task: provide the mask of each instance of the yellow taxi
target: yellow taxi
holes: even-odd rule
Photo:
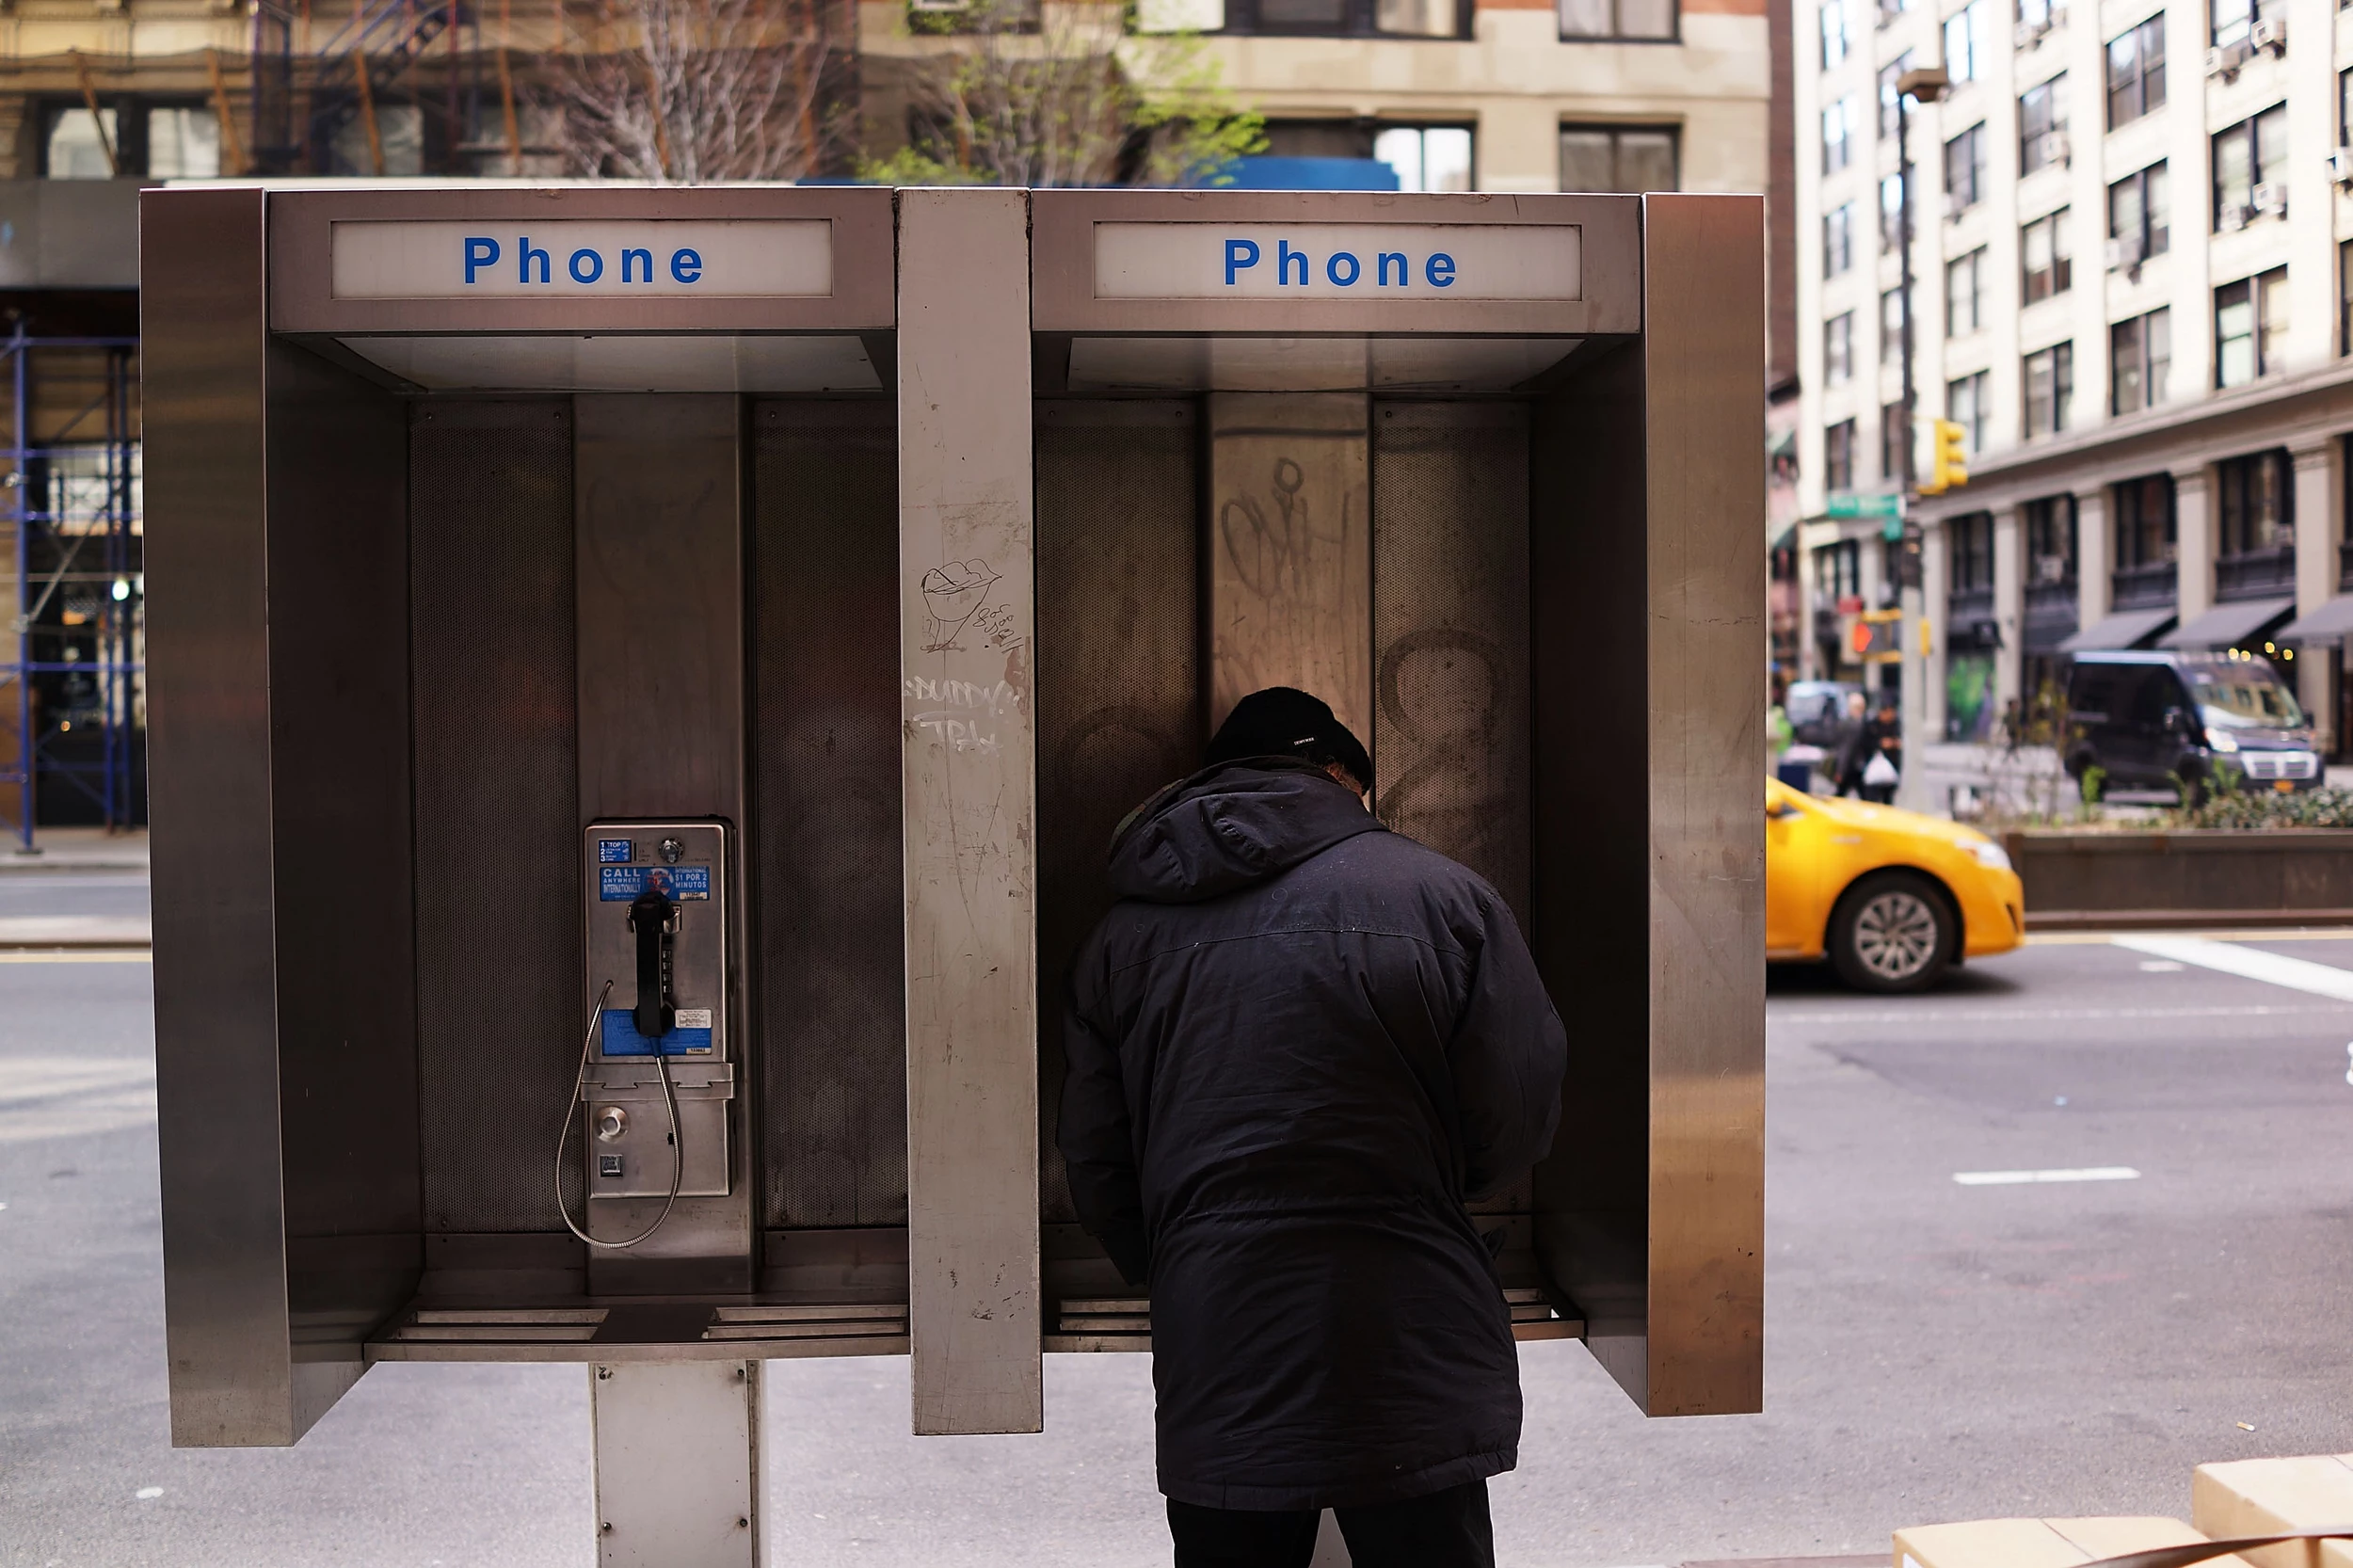
[[[2020,945],[2024,935],[2022,884],[2002,846],[1964,824],[1874,804],[1808,795],[1769,776],[1766,782],[1767,846],[1767,951],[1769,961],[1829,961],[1847,983],[1872,992],[1905,992],[1926,988],[1961,960],[2007,952]]]

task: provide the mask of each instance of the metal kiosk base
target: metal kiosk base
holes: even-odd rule
[[[596,1514],[600,1568],[757,1568],[760,1561],[760,1362],[732,1361],[602,1362],[590,1366]]]

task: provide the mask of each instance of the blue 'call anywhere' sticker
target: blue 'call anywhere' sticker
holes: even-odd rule
[[[708,900],[711,896],[711,868],[707,865],[648,866],[626,866],[605,865],[600,867],[599,902],[632,902],[649,888],[675,902]]]
[[[714,1047],[711,1010],[679,1009],[680,1023],[656,1041],[648,1041],[636,1031],[633,1011],[623,1008],[607,1008],[601,1015],[600,1055],[608,1057],[697,1054],[710,1052]],[[689,1016],[700,1019],[698,1028],[686,1022]]]

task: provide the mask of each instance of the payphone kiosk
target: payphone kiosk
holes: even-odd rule
[[[1481,1222],[1503,1231],[1502,1274],[1523,1338],[1580,1336],[1647,1413],[1753,1411],[1761,1399],[1762,1208],[1761,689],[1761,204],[1750,198],[1037,191],[1029,200],[1034,553],[989,569],[1034,575],[1039,1224],[1039,1335],[1048,1352],[1149,1347],[1149,1310],[1076,1225],[1054,1145],[1061,975],[1107,903],[1102,854],[1124,812],[1195,765],[1203,741],[1241,695],[1279,682],[1321,695],[1370,745],[1384,820],[1479,870],[1519,914],[1569,1028],[1574,1060],[1554,1155]]]
[[[375,1361],[571,1360],[595,1368],[601,1540],[625,1561],[680,1494],[669,1470],[730,1480],[700,1502],[736,1562],[757,1549],[758,1512],[747,1469],[759,1357],[906,1352],[905,1119],[901,967],[893,198],[888,191],[598,187],[179,188],[146,193],[141,218],[153,695],[155,953],[168,1320],[175,1441],[200,1445],[292,1443]],[[620,1455],[663,1412],[717,1401],[716,1451]]]
[[[1102,850],[1119,816],[1192,763],[1227,705],[1267,683],[1313,689],[1370,743],[1384,818],[1481,872],[1519,913],[1571,1034],[1572,1068],[1554,1155],[1489,1215],[1523,1336],[1580,1338],[1650,1414],[1754,1410],[1762,1385],[1761,204],[1753,198],[606,186],[163,190],[142,198],[158,1078],[173,1433],[185,1446],[292,1443],[375,1361],[569,1360],[591,1368],[603,1560],[756,1562],[760,1358],[909,1353],[917,1432],[1035,1431],[1046,1352],[1149,1349],[1149,1307],[1078,1229],[1053,1150],[1062,969],[1104,904]]]

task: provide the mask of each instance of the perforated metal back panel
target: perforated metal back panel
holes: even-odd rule
[[[425,1227],[434,1232],[559,1231],[550,1167],[584,1029],[578,881],[572,410],[568,398],[417,403],[410,416],[412,674],[414,696],[417,986]]]
[[[1495,886],[1526,926],[1529,886],[1528,413],[1519,404],[1381,403],[1373,419],[1374,615],[1376,708],[1374,744],[1379,814],[1390,826],[1472,868]]]
[[[764,1163],[762,1224],[775,1228],[904,1224],[907,1216],[895,408],[889,402],[775,401],[754,405],[752,687],[754,720],[749,859],[760,987],[752,1065],[759,1086]]]
[[[1110,904],[1104,863],[1111,834],[1126,813],[1161,786],[1195,768],[1205,735],[1199,653],[1199,443],[1195,405],[1182,401],[1086,403],[1048,401],[1036,410],[1038,850],[1042,1217],[1048,1223],[1075,1220],[1053,1135],[1064,1070],[1061,1035],[1064,985],[1071,956]]]

